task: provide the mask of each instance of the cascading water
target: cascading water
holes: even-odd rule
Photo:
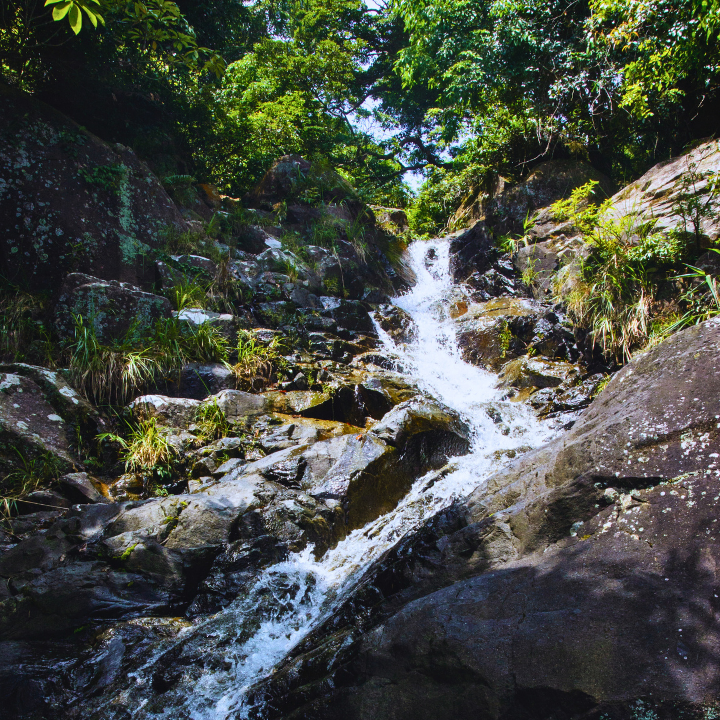
[[[259,573],[251,591],[216,615],[181,632],[170,644],[158,649],[134,675],[135,687],[129,691],[124,707],[133,707],[133,717],[214,720],[248,717],[247,690],[270,673],[283,658],[346,597],[366,569],[397,541],[454,500],[476,489],[502,462],[509,450],[536,446],[548,440],[553,431],[541,425],[523,404],[501,402],[494,375],[464,362],[458,350],[450,314],[453,286],[449,270],[449,240],[412,243],[408,251],[409,261],[418,279],[414,289],[394,302],[411,316],[418,330],[411,344],[399,347],[378,328],[386,350],[423,390],[460,413],[472,429],[471,454],[453,460],[449,471],[434,473],[435,483],[421,477],[395,509],[353,532],[319,560],[314,560],[310,548]],[[179,682],[160,708],[148,697],[154,665],[168,652],[183,654],[183,648],[192,648],[192,656],[204,658],[203,675]],[[109,704],[108,717],[114,716]]]

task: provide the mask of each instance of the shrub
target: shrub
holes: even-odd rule
[[[56,352],[48,331],[40,318],[44,315],[46,302],[44,298],[10,287],[0,291],[0,360],[12,362],[23,361],[45,365],[54,369],[56,362]]]
[[[56,457],[48,452],[34,458],[27,458],[18,449],[14,448],[22,466],[4,476],[0,481],[0,517],[5,521],[17,513],[17,503],[22,500],[30,493],[42,486],[46,486],[60,475],[60,468]]]

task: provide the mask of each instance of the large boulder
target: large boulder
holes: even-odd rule
[[[526,345],[522,339],[527,333],[529,328],[540,320],[544,309],[537,302],[525,299],[504,297],[458,308],[455,320],[458,343],[465,361],[492,370],[497,370],[505,362],[525,352]]]
[[[719,634],[716,618],[718,587],[715,569],[720,561],[716,507],[719,490],[720,322],[710,321],[678,334],[628,364],[613,379],[569,433],[518,460],[495,475],[460,506],[449,509],[383,559],[344,606],[257,691],[274,708],[269,717],[406,719],[509,718],[545,720],[552,718],[706,718],[713,711],[720,688],[716,652]]]
[[[474,272],[485,273],[500,254],[491,231],[484,222],[478,222],[472,227],[453,239],[450,245],[450,269],[455,282],[463,281]]]
[[[4,233],[0,240],[0,260],[5,278],[34,290],[56,294],[67,273],[79,271],[107,280],[113,279],[148,288],[154,281],[155,269],[146,259],[147,251],[160,246],[166,231],[183,232],[187,226],[179,211],[156,178],[128,147],[108,145],[63,115],[28,95],[3,85],[0,89],[0,125],[4,128],[5,140],[0,151],[0,225]]]
[[[559,200],[568,198],[573,190],[592,181],[599,182],[594,196],[601,201],[611,196],[614,190],[613,184],[608,178],[588,164],[572,160],[550,160],[535,166],[524,181],[515,185],[506,184],[501,181],[493,197],[484,208],[486,221],[497,235],[521,235],[525,233],[527,223],[537,209],[546,207]]]
[[[720,234],[720,197],[716,189],[717,175],[720,170],[720,141],[713,140],[702,144],[685,154],[657,164],[640,178],[612,196],[612,203],[604,219],[612,220],[627,226],[632,235],[632,227],[652,221],[656,231],[668,232],[673,229],[694,234],[695,230],[693,219],[697,220],[699,233],[714,241]]]
[[[157,320],[171,317],[172,309],[168,298],[145,292],[135,286],[114,280],[107,281],[80,273],[70,273],[63,282],[60,295],[55,311],[55,328],[61,338],[72,338],[75,327],[75,316],[81,316],[86,325],[93,328],[100,342],[128,339],[139,339],[150,330]]]
[[[601,201],[611,196],[614,191],[613,183],[604,175],[586,163],[567,159],[543,161],[533,168],[524,180],[515,185],[500,176],[489,193],[479,186],[472,188],[458,209],[450,219],[447,226],[452,230],[469,227],[483,220],[498,235],[524,235],[535,211],[559,200],[567,198],[574,189],[594,180],[599,183],[595,196]]]
[[[23,364],[0,365],[0,473],[20,469],[36,477],[56,477],[66,471],[83,468],[79,456],[79,444],[91,440],[102,425],[102,421],[86,400],[77,394],[59,373],[42,368]]]
[[[187,605],[216,556],[230,540],[239,518],[248,512],[267,503],[276,491],[257,476],[213,486],[206,494],[169,497],[133,503],[77,506],[45,533],[33,536],[5,553],[0,559],[0,579],[9,589],[9,595],[0,600],[0,639],[31,639],[61,636],[93,619],[117,618],[135,614],[172,613]]]

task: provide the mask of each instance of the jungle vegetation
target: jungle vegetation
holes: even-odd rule
[[[657,161],[714,132],[718,106],[720,4],[718,0],[298,0],[200,0],[196,2],[159,0],[8,0],[0,10],[0,73],[4,81],[36,93],[103,138],[131,145],[162,177],[185,173],[237,197],[252,187],[273,159],[288,152],[324,160],[344,173],[371,202],[412,207],[413,225],[426,231],[440,226],[458,204],[468,184],[486,182],[495,172],[518,180],[537,162],[555,157],[582,157],[620,184],[634,178]],[[413,198],[403,179],[412,170],[426,178],[418,198]]]

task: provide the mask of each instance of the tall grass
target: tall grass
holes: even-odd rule
[[[76,387],[97,404],[126,404],[131,398],[140,394],[159,379],[180,371],[183,365],[192,362],[228,362],[228,342],[215,327],[206,322],[195,328],[174,318],[157,321],[152,330],[142,340],[136,340],[132,329],[124,339],[108,344],[100,343],[93,325],[87,325],[81,316],[75,316],[75,338],[66,350],[69,357],[69,369],[71,380]]]
[[[29,458],[22,454],[18,449],[14,448],[20,462],[17,468],[0,479],[0,519],[6,521],[12,516],[17,514],[17,504],[24,499],[27,495],[40,487],[45,486],[60,475],[61,471],[57,459],[49,451],[33,458]],[[38,505],[37,510],[45,509],[44,506]]]
[[[50,335],[41,318],[45,314],[46,302],[44,298],[20,290],[11,286],[0,289],[0,361],[12,362],[21,361],[40,363],[52,368],[56,366],[56,355]]]
[[[271,384],[273,375],[277,370],[281,370],[285,366],[285,361],[281,353],[278,338],[273,338],[268,344],[260,343],[252,333],[245,331],[241,331],[238,336],[237,355],[237,360],[232,369],[236,378],[237,386],[242,389],[256,389],[258,385],[265,387]]]
[[[175,449],[169,442],[167,437],[158,426],[155,418],[142,419],[135,425],[128,424],[127,438],[113,433],[105,433],[98,435],[98,441],[108,440],[119,444],[122,448],[121,457],[125,464],[126,471],[141,473],[155,472],[161,475],[169,475],[177,458],[177,453]]]

